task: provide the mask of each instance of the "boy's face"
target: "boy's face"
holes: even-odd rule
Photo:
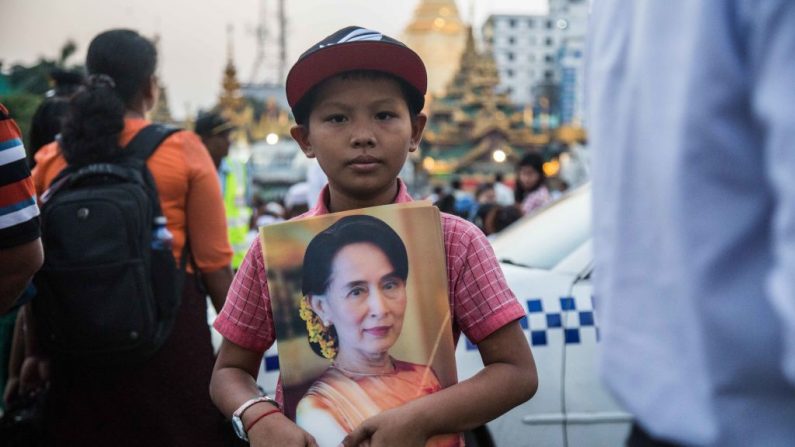
[[[315,104],[310,113],[307,126],[296,126],[290,132],[309,158],[315,157],[328,178],[331,193],[332,211],[340,211],[338,204],[346,208],[390,204],[397,192],[397,184],[395,180],[409,153],[416,151],[427,119],[422,113],[413,122],[405,99],[398,83],[391,79],[343,78],[337,77],[325,82],[318,93]]]

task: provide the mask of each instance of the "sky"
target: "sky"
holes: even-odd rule
[[[119,27],[132,28],[149,37],[160,35],[159,74],[167,88],[171,112],[177,119],[215,105],[219,93],[231,36],[233,55],[240,81],[249,82],[253,76],[256,53],[256,31],[261,5],[274,16],[278,0],[229,0],[225,1],[181,0],[0,0],[0,58],[6,68],[16,63],[32,63],[41,57],[56,58],[62,45],[70,38],[77,43],[78,50],[69,63],[82,63],[90,39],[101,31]],[[409,21],[419,0],[285,0],[287,21],[287,70],[305,49],[341,27],[354,24],[374,29],[398,38]],[[547,11],[547,0],[477,0],[474,4],[474,24],[478,30],[489,14],[539,14]],[[469,22],[470,0],[456,0],[462,18]],[[274,68],[259,70],[258,80],[276,76]],[[276,63],[275,54],[265,54],[272,62]]]

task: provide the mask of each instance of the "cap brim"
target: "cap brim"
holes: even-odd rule
[[[289,105],[294,108],[311,88],[328,78],[344,72],[356,70],[374,70],[388,73],[402,79],[418,90],[421,94],[425,94],[427,87],[427,76],[425,67],[419,55],[407,47],[383,41],[363,41],[332,45],[319,50],[298,61],[290,70],[286,83],[286,92]]]

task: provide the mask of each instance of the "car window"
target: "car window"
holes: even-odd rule
[[[496,237],[492,243],[497,258],[501,261],[542,269],[551,269],[590,238],[591,228],[591,204],[590,185],[586,185],[566,195],[546,208],[524,217],[506,229]]]

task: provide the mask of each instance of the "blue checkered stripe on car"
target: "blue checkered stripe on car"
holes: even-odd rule
[[[598,329],[595,324],[592,298],[579,300],[569,296],[559,298],[554,309],[544,309],[544,303],[541,299],[535,298],[526,300],[528,314],[520,322],[523,328],[529,333],[530,341],[533,346],[544,346],[548,344],[548,337],[552,331],[562,331],[565,344],[580,344],[584,336],[594,336],[598,341]]]
[[[550,337],[562,335],[563,341],[567,344],[580,344],[587,337],[594,337],[595,341],[599,341],[599,332],[595,322],[592,297],[576,300],[574,296],[561,297],[545,310],[543,299],[533,298],[525,300],[527,315],[520,320],[521,327],[527,332],[532,346],[547,346],[550,342]],[[477,350],[476,346],[467,339],[465,339],[467,350]]]

